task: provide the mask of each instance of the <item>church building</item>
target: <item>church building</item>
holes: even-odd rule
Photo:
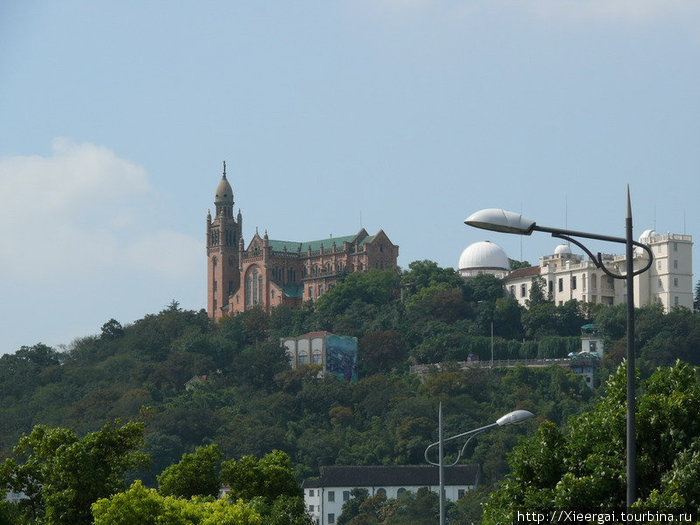
[[[396,268],[399,249],[381,229],[372,236],[363,228],[355,234],[312,241],[301,242],[270,239],[266,230],[261,238],[257,231],[246,248],[242,228],[243,219],[240,211],[233,217],[234,200],[232,188],[226,176],[226,166],[224,162],[223,176],[216,189],[215,198],[215,217],[208,212],[206,221],[208,290],[207,312],[215,320],[256,307],[269,312],[271,307],[284,304],[297,307],[307,300],[315,300],[332,287],[343,274],[357,271]]]

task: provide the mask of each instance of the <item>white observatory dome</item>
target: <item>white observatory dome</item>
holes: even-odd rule
[[[464,277],[472,277],[477,275],[486,273],[494,275],[500,278],[504,277],[510,270],[510,266],[508,258],[504,250],[498,245],[489,241],[482,241],[471,244],[460,255],[458,268],[460,274]]]
[[[570,246],[566,244],[559,244],[555,249],[554,254],[557,255],[568,255],[572,253]]]
[[[656,231],[652,229],[648,229],[644,231],[643,231],[638,240],[638,242],[646,244],[649,239],[658,235]]]

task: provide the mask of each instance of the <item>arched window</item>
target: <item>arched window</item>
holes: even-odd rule
[[[245,282],[246,289],[245,292],[245,306],[252,306],[262,304],[263,300],[263,277],[255,265],[248,270]]]
[[[386,489],[382,488],[378,488],[376,492],[377,494],[381,494],[385,496],[386,496]]]

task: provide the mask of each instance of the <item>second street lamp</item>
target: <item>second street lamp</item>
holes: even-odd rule
[[[627,195],[626,237],[616,237],[591,233],[542,226],[518,213],[499,209],[486,209],[473,213],[463,222],[470,226],[493,231],[523,235],[530,235],[534,230],[549,233],[554,237],[569,241],[583,250],[595,265],[607,275],[615,279],[622,279],[626,280],[627,322],[627,347],[626,351],[627,369],[627,413],[626,442],[627,480],[626,505],[629,510],[636,499],[635,390],[634,314],[634,277],[648,270],[653,263],[653,255],[649,246],[633,240],[632,216],[630,195],[628,186]],[[619,274],[612,272],[605,266],[601,253],[595,255],[579,241],[571,237],[575,237],[626,244],[626,274]],[[634,271],[634,246],[644,249],[648,255],[648,261],[641,269]]]
[[[443,436],[443,430],[442,401],[439,405],[438,431],[439,435],[438,441],[431,444],[425,449],[424,457],[428,463],[439,467],[439,499],[440,525],[445,525],[445,499],[444,476],[444,468],[454,466],[458,463],[470,440],[477,435],[490,429],[507,425],[519,423],[534,416],[535,415],[526,410],[516,410],[501,417],[495,422],[485,426],[445,438]],[[456,459],[448,465],[444,465],[444,444],[468,436],[469,437],[461,448]],[[438,445],[438,463],[431,461],[428,456],[430,449]]]

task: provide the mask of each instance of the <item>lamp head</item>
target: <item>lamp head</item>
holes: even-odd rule
[[[534,414],[526,410],[515,410],[505,415],[498,419],[496,423],[500,426],[519,423],[527,419],[534,417]]]
[[[536,223],[518,213],[500,209],[491,208],[478,211],[469,216],[464,222],[468,225],[478,228],[505,233],[510,233],[524,235],[530,235],[535,227]]]

